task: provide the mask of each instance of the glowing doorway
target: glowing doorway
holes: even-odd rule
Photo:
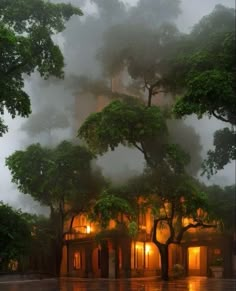
[[[207,268],[207,251],[206,247],[189,247],[188,250],[188,274],[194,276],[205,276],[206,274]]]
[[[200,268],[200,247],[190,247],[188,250],[188,260],[189,270],[199,270]]]

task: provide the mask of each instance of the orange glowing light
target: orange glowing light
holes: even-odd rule
[[[148,254],[149,254],[151,249],[150,245],[146,245],[145,249],[145,253]]]
[[[86,231],[88,235],[89,234],[91,233],[91,228],[88,224],[86,227]]]

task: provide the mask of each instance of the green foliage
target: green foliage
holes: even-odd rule
[[[224,261],[223,257],[219,256],[216,256],[212,261],[210,264],[212,266],[223,266]]]
[[[130,236],[130,237],[135,238],[137,237],[138,231],[138,225],[136,221],[131,221],[128,225],[128,232]]]
[[[54,149],[44,148],[39,144],[31,145],[24,151],[17,151],[9,157],[7,159],[6,163],[10,170],[12,175],[12,181],[17,185],[19,190],[25,194],[30,194],[35,199],[45,205],[54,207],[58,207],[59,202],[64,198],[65,201],[75,193],[83,193],[84,189],[89,185],[89,176],[91,172],[91,167],[90,163],[93,157],[93,156],[89,151],[82,147],[74,145],[69,142],[64,141]]]
[[[208,177],[208,178],[219,170],[223,169],[225,165],[231,162],[236,159],[236,133],[228,128],[225,128],[221,130],[217,130],[214,135],[214,150],[212,150],[208,151],[207,155],[207,159],[203,162],[203,170],[202,175],[206,173]]]
[[[3,17],[2,19],[3,23],[6,23],[14,29],[18,33],[31,32],[34,26],[44,25],[46,29],[51,32],[61,32],[65,27],[65,22],[69,20],[73,14],[82,15],[81,9],[73,7],[71,4],[54,4],[47,1],[35,0],[12,0],[10,3],[6,0],[2,0],[0,6],[0,12]]]
[[[183,266],[179,264],[175,264],[174,266],[173,264],[173,267],[171,271],[171,273],[174,278],[174,279],[183,278],[185,275],[185,270]]]
[[[0,114],[7,110],[13,118],[17,115],[25,117],[31,113],[29,96],[24,92],[24,74],[31,75],[36,69],[43,78],[47,78],[51,75],[58,77],[63,77],[63,69],[64,63],[63,56],[58,46],[52,41],[52,35],[61,32],[65,27],[65,23],[69,20],[72,15],[82,15],[80,9],[74,7],[69,4],[53,4],[47,1],[41,0],[2,0],[0,4],[0,14],[1,18],[0,23]],[[7,126],[5,126],[2,119],[0,119],[0,136],[7,131]]]
[[[91,162],[94,157],[86,148],[64,141],[59,144],[56,148],[45,148],[38,144],[31,145],[24,151],[17,151],[7,158],[6,163],[12,175],[12,180],[17,186],[20,191],[31,196],[42,204],[50,207],[50,219],[52,235],[53,235],[52,241],[53,253],[56,253],[55,257],[56,267],[55,273],[58,275],[60,271],[62,245],[64,236],[64,222],[73,216],[85,211],[90,207],[89,203],[96,195],[104,185],[104,181],[99,171],[92,171]]]
[[[216,220],[222,221],[224,230],[229,230],[233,231],[234,229],[235,217],[235,209],[236,205],[235,194],[236,189],[235,185],[229,186],[227,186],[223,188],[219,186],[215,185],[213,185],[208,187],[204,190],[208,193],[209,215],[214,219],[218,219]]]
[[[204,17],[194,28],[185,43],[185,54],[181,56],[177,54],[177,60],[178,66],[174,67],[179,73],[182,79],[185,92],[182,97],[176,103],[174,110],[177,116],[182,116],[194,113],[200,117],[204,114],[212,115],[222,120],[235,124],[236,118],[235,69],[235,14],[234,9],[228,8],[218,5],[210,15]]]
[[[188,165],[190,161],[190,156],[177,144],[170,144],[167,146],[166,155],[166,161],[171,167],[174,171],[174,172],[178,173],[183,172],[187,164]]]
[[[235,93],[233,88],[234,86],[234,74],[214,69],[211,70],[207,72],[207,70],[201,73],[196,73],[188,77],[189,79],[186,84],[187,89],[185,95],[176,102],[175,107],[175,111],[179,116],[188,115],[195,113],[201,118],[206,112],[211,115],[218,116],[223,118],[229,110],[233,114],[236,101]],[[216,96],[220,97],[216,100]]]
[[[196,180],[189,176],[184,173],[172,173],[161,166],[159,169],[147,169],[143,175],[135,178],[133,185],[136,183],[140,184],[139,191],[139,195],[147,198],[147,204],[145,207],[151,208],[153,213],[155,217],[165,216],[165,212],[161,214],[160,209],[165,207],[165,203],[171,203],[171,212],[175,214],[175,216],[180,216],[184,218],[192,218],[194,219],[198,216],[196,211],[200,208],[206,210],[208,209],[207,196],[205,192],[199,186]]]
[[[108,151],[109,149],[114,150],[119,144],[136,146],[138,144],[146,140],[149,140],[155,137],[161,136],[167,132],[167,129],[163,115],[160,109],[155,106],[147,107],[140,103],[135,103],[131,104],[124,101],[117,100],[112,102],[100,112],[98,113],[91,114],[80,128],[78,133],[79,137],[84,139],[88,145],[90,149],[96,153],[102,154]]]
[[[55,238],[54,235],[55,231],[55,223],[53,226],[49,219],[43,216],[31,215],[31,219],[28,220],[32,230],[31,229],[32,237],[29,252],[29,264],[28,266],[30,270],[39,271],[51,274],[53,273],[53,268],[55,264],[55,259],[54,254],[52,251],[52,242]]]
[[[235,10],[218,5],[210,15],[203,17],[201,21],[196,25],[185,42],[185,47],[184,54],[180,55],[178,53],[172,68],[172,76],[178,75],[178,80],[181,80],[180,84],[184,92],[177,100],[173,110],[177,117],[181,117],[187,115],[195,114],[200,118],[206,114],[217,118],[234,126],[236,123],[236,87],[235,60],[236,56],[235,37]],[[228,163],[235,159],[235,132],[226,128],[215,133],[214,139],[215,150],[208,151],[208,158],[203,164],[203,173],[207,173],[209,177],[221,169]]]
[[[112,219],[117,220],[118,216],[120,213],[124,214],[128,216],[132,216],[134,215],[134,211],[131,206],[127,200],[120,197],[111,193],[109,193],[109,191],[104,190],[98,199],[93,207],[93,211],[91,215],[92,220],[100,221],[101,226],[105,228],[107,227],[110,220]]]
[[[27,215],[23,213],[19,210],[15,210],[7,204],[0,203],[0,270],[8,270],[8,265],[11,260],[16,261],[20,264],[25,256],[29,254],[29,250],[32,239],[31,234],[31,229],[29,224],[27,221]]]

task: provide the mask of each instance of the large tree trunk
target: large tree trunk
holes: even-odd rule
[[[159,250],[161,258],[161,279],[165,281],[168,281],[169,279],[168,273],[169,265],[169,257],[168,248],[171,241],[171,235],[170,237],[167,241],[166,243],[162,243],[157,240],[157,232],[158,224],[160,220],[166,220],[164,219],[154,219],[153,236],[153,242],[157,247]]]
[[[168,248],[168,244],[158,244],[157,246],[159,250],[161,258],[161,279],[165,281],[168,281],[169,279],[168,273],[169,265],[169,257]]]
[[[63,239],[63,223],[64,223],[62,214],[54,211],[51,211],[51,224],[53,236],[52,241],[52,252],[54,255],[54,271],[56,276],[58,277],[60,276],[60,272],[62,259]]]
[[[60,275],[61,266],[62,258],[62,250],[63,246],[62,242],[57,242],[56,258],[56,276],[59,277]]]

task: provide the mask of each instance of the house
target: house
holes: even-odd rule
[[[111,220],[107,230],[102,232],[98,224],[89,222],[85,214],[77,216],[73,222],[71,232],[66,235],[65,240],[66,242],[63,251],[63,258],[61,272],[62,276],[72,276],[84,278],[117,278],[147,276],[152,276],[159,275],[161,266],[160,255],[158,249],[152,241],[152,224],[153,220],[151,212],[147,210],[147,213],[141,215],[138,220],[139,233],[136,239],[132,240],[120,225]],[[170,272],[175,264],[179,264],[183,266],[187,275],[194,276],[211,276],[210,266],[219,258],[224,258],[223,264],[224,270],[224,277],[233,277],[232,248],[232,237],[229,235],[223,235],[215,229],[193,229],[187,231],[180,245],[170,245],[169,250],[169,262]],[[159,230],[164,232],[159,235],[165,235],[165,230]]]

